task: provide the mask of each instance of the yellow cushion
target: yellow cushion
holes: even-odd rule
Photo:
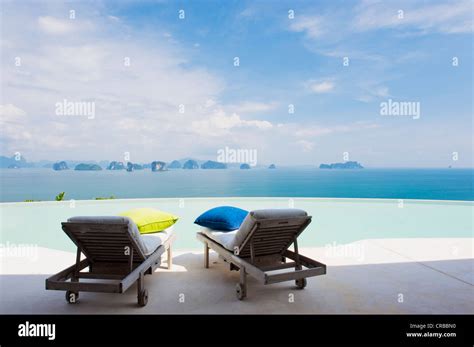
[[[126,211],[120,214],[122,216],[129,217],[134,221],[138,228],[141,234],[154,233],[162,231],[169,227],[177,222],[178,217],[172,214],[155,209],[149,208],[138,208]]]

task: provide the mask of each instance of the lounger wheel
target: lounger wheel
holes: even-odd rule
[[[236,285],[236,296],[238,299],[239,300],[243,300],[246,296],[246,290],[240,283]]]
[[[70,304],[74,304],[78,301],[79,297],[79,293],[77,292],[70,291],[66,291],[65,297],[67,302]]]
[[[138,296],[138,304],[143,307],[144,306],[146,306],[148,301],[148,291],[147,289],[143,289]]]
[[[303,279],[299,279],[295,280],[295,283],[298,289],[304,289],[307,285],[307,279],[305,278],[301,278]]]

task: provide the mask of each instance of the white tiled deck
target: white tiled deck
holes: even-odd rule
[[[238,301],[235,296],[235,285],[238,281],[238,273],[229,271],[228,266],[211,253],[211,268],[203,269],[203,254],[198,252],[174,252],[174,265],[172,270],[160,269],[152,276],[147,276],[145,282],[150,295],[147,307],[139,308],[136,303],[136,287],[123,294],[81,293],[79,302],[75,305],[66,304],[63,291],[48,291],[44,289],[46,277],[74,263],[75,254],[39,247],[37,260],[2,256],[0,264],[0,313],[48,314],[53,313],[122,313],[126,314],[141,313],[157,314],[162,313],[221,313],[225,314],[246,313],[346,314],[353,313],[404,313],[408,314],[437,313],[474,313],[474,283],[473,238],[426,238],[421,239],[375,239],[359,241],[337,249],[317,248],[303,248],[302,253],[328,265],[328,274],[308,279],[308,286],[303,290],[297,290],[291,282],[262,286],[249,277],[248,298],[244,301]]]

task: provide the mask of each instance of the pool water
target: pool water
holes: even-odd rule
[[[74,251],[74,245],[62,231],[60,223],[72,216],[83,215],[116,215],[130,208],[149,207],[171,212],[181,217],[175,226],[176,237],[175,248],[179,250],[194,250],[201,249],[201,245],[194,236],[200,227],[193,223],[196,217],[208,209],[222,205],[232,205],[248,210],[267,208],[284,208],[293,207],[305,210],[313,217],[312,222],[299,239],[301,247],[323,246],[329,244],[344,244],[363,239],[376,238],[438,238],[473,237],[473,202],[372,199],[260,198],[190,198],[186,199],[146,199],[65,201],[59,202],[4,203],[0,205],[1,244],[18,244],[35,245],[59,250]]]

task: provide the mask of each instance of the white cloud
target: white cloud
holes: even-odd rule
[[[278,105],[276,102],[265,103],[261,102],[244,102],[240,104],[232,107],[237,113],[250,113],[265,112],[270,111],[275,109]]]
[[[292,31],[305,33],[308,37],[313,39],[321,37],[325,32],[325,26],[323,17],[319,16],[297,16],[290,22],[289,29]]]
[[[389,88],[385,86],[378,86],[373,90],[373,94],[379,97],[386,97],[390,96],[389,92]]]
[[[5,149],[12,153],[18,150],[8,142],[5,140],[22,141],[26,141],[30,140],[32,136],[26,125],[27,125],[28,120],[26,116],[26,112],[20,108],[12,104],[8,104],[4,105],[0,105],[0,120],[1,138],[0,142]]]
[[[373,101],[377,99],[390,97],[391,95],[387,86],[383,85],[376,81],[365,81],[358,84],[359,94],[354,99],[364,102],[369,102]]]
[[[352,27],[360,31],[373,30],[387,28],[399,28],[397,29],[412,28],[417,30],[422,33],[437,32],[446,34],[467,33],[473,32],[473,20],[472,16],[473,8],[473,4],[471,0],[462,0],[458,1],[451,1],[444,3],[435,2],[431,3],[418,3],[411,1],[404,1],[395,3],[391,2],[382,2],[364,1],[356,8],[356,15]]]
[[[20,108],[19,108],[12,104],[8,104],[4,105],[0,105],[0,119],[1,121],[10,122],[14,122],[20,119],[24,119],[26,112]]]
[[[210,115],[200,120],[193,121],[191,125],[193,131],[201,135],[208,136],[221,136],[228,135],[231,129],[240,128],[248,128],[258,130],[264,130],[271,129],[273,126],[271,122],[259,120],[245,120],[235,113],[228,115],[221,109],[217,109]]]
[[[272,128],[273,126],[271,122],[263,120],[251,120],[245,121],[245,120],[241,123],[245,126],[252,126],[263,130]]]
[[[287,131],[291,131],[295,137],[308,140],[312,138],[324,136],[337,133],[341,133],[354,132],[362,130],[379,128],[378,124],[370,122],[355,122],[345,125],[338,125],[324,126],[316,124],[304,124],[306,125],[288,124]]]
[[[323,127],[315,125],[309,126],[307,124],[307,126],[300,128],[299,129],[295,131],[295,136],[300,137],[316,137],[329,134],[334,132],[335,130],[328,127]]]
[[[437,33],[449,34],[470,33],[474,32],[474,23],[472,15],[474,6],[472,0],[459,0],[430,2],[409,0],[389,1],[379,1],[367,0],[361,2],[352,8],[349,7],[347,11],[322,14],[312,14],[297,16],[287,25],[290,31],[304,33],[307,38],[328,41],[352,37],[355,31],[366,31],[384,29],[415,30],[418,34]],[[350,12],[350,15],[343,14]]]
[[[309,152],[313,150],[314,148],[314,143],[310,141],[304,140],[300,140],[296,142],[301,147],[304,152]]]
[[[38,19],[38,25],[40,30],[48,34],[58,35],[62,35],[69,34],[75,31],[82,30],[88,30],[92,28],[91,23],[86,21],[80,21],[76,19],[61,19],[50,16],[40,16]],[[115,16],[111,18],[116,18]]]
[[[107,18],[112,21],[115,22],[120,22],[120,18],[116,17],[117,16],[108,15]]]
[[[311,80],[307,82],[307,86],[309,90],[313,93],[317,93],[318,94],[323,93],[327,93],[331,91],[335,88],[335,84],[334,82],[329,80],[325,81],[319,81]]]
[[[51,9],[49,17],[42,17],[37,14],[45,12],[39,7],[29,7],[25,4],[9,3],[5,5],[2,41],[2,78],[0,85],[2,92],[2,146],[4,151],[19,150],[31,159],[44,159],[79,158],[92,159],[115,158],[125,151],[131,152],[136,160],[148,160],[155,157],[160,148],[173,148],[166,151],[179,157],[199,151],[200,135],[192,131],[191,122],[205,118],[205,114],[199,111],[198,105],[215,106],[223,89],[222,79],[204,68],[183,66],[190,54],[176,44],[150,42],[119,21],[112,20],[113,30],[97,23],[112,22],[108,16],[91,17],[90,22],[96,30],[77,30],[69,25],[69,21],[54,20],[60,16]],[[58,116],[55,113],[55,104],[65,99],[75,102],[87,101],[95,103],[96,118]],[[5,55],[7,45],[9,51],[21,56],[22,66],[15,66]],[[62,34],[69,33],[66,40],[59,40],[51,37],[51,33]],[[91,9],[77,4],[76,13],[90,13]],[[186,106],[186,114],[180,114],[177,109],[181,103]],[[14,114],[23,116],[20,123],[12,123]],[[125,58],[129,58],[130,64],[125,65]],[[134,40],[126,38],[131,32]],[[262,124],[247,123],[258,127]],[[41,30],[37,30],[37,24],[41,25]]]
[[[258,14],[258,12],[256,8],[252,7],[247,7],[238,14],[238,17],[247,18],[252,18]]]

